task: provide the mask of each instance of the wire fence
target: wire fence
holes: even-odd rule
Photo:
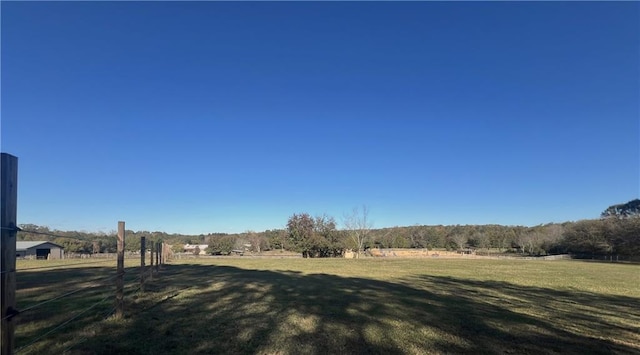
[[[80,233],[52,232],[48,230],[37,230],[23,229],[17,226],[17,215],[18,157],[2,152],[0,166],[0,190],[2,194],[0,205],[2,212],[0,246],[0,296],[1,303],[0,326],[0,353],[9,355],[22,352],[48,353],[57,352],[59,336],[44,344],[53,334],[71,326],[84,327],[96,322],[96,314],[101,320],[114,315],[119,318],[124,317],[124,298],[134,299],[135,293],[143,291],[147,272],[150,280],[154,272],[159,273],[161,264],[166,260],[166,254],[159,255],[160,244],[155,240],[155,264],[153,252],[150,257],[152,267],[145,267],[146,248],[142,247],[139,256],[140,268],[130,267],[125,270],[125,222],[119,221],[116,239],[117,255],[115,268],[111,269],[107,263],[113,260],[109,258],[104,260],[76,262],[40,260],[44,264],[32,265],[17,262],[18,257],[34,256],[38,259],[63,259],[62,247],[47,240],[27,247],[24,243],[18,251],[18,233],[53,238],[69,238],[84,239]],[[114,307],[104,305],[110,299],[114,300]],[[71,348],[78,343],[72,338]],[[141,245],[145,246],[145,239],[141,236]],[[162,244],[163,252],[166,245]],[[56,256],[52,251],[59,252]]]
[[[122,292],[120,296],[133,302],[137,294],[144,291],[144,284],[158,275],[162,265],[166,262],[169,253],[159,253],[168,249],[167,245],[155,242],[155,255],[144,250],[144,260],[141,254],[129,254],[126,267],[119,271],[120,260],[112,270],[109,264],[117,261],[113,259],[104,259],[93,261],[74,262],[70,260],[37,260],[46,265],[21,267],[19,262],[15,269],[3,271],[3,273],[15,272],[20,286],[24,287],[24,292],[19,286],[16,293],[18,304],[26,304],[1,317],[2,321],[15,320],[18,334],[15,353],[40,353],[47,350],[44,342],[52,337],[58,337],[56,334],[69,327],[84,327],[116,315],[118,308],[118,292]],[[69,345],[62,352],[67,351],[86,341],[88,336],[81,336],[71,340]],[[21,333],[19,328],[28,326],[30,330],[26,333]],[[121,291],[118,291],[118,278],[122,281]],[[114,300],[113,305],[106,306],[108,299]],[[36,233],[51,236],[57,236],[52,233]],[[41,290],[41,293],[29,291],[33,289]],[[72,289],[67,288],[69,284],[76,286]],[[38,334],[31,329],[40,329]],[[106,270],[110,275],[104,276]]]
[[[52,302],[78,293],[92,288],[99,287],[95,286],[77,289],[69,292],[64,293],[60,295],[37,303],[17,310],[10,315],[3,317],[2,320],[8,319],[25,313],[34,309],[36,309],[44,305]],[[117,276],[113,276],[108,278],[102,279],[104,280],[113,279]]]
[[[52,329],[38,336],[27,344],[16,350],[16,354],[32,346],[49,335],[62,328],[71,322],[77,319],[82,315],[99,305],[108,299],[112,295],[107,295],[99,301],[88,307],[62,323],[56,326]]]
[[[70,263],[66,262],[58,265],[49,265],[45,266],[35,267],[22,268],[16,271],[22,272],[23,271],[41,270],[50,269],[65,268],[74,267],[80,265],[100,264],[104,264],[106,262],[112,262],[115,260],[111,259],[106,259],[108,260],[102,260],[90,262],[80,262]]]

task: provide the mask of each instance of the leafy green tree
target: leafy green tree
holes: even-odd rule
[[[334,218],[326,215],[315,217],[314,222],[314,231],[311,248],[317,256],[324,257],[334,257],[342,255],[344,249],[343,236],[336,228],[336,223]]]
[[[268,230],[264,232],[265,238],[272,249],[279,249],[283,252],[287,247],[287,231],[279,229],[277,230]]]
[[[229,255],[234,248],[235,240],[234,236],[224,235],[226,236],[214,237],[210,237],[207,252],[216,255]]]
[[[296,252],[301,252],[304,258],[314,256],[311,254],[312,240],[314,232],[314,219],[307,213],[303,213],[299,214],[295,214],[290,217],[287,223],[287,229],[290,243]]]
[[[174,244],[176,243],[172,244],[171,249],[174,253],[182,253],[184,250],[183,244],[182,243],[178,244]],[[147,247],[148,249],[148,246]]]
[[[333,257],[342,255],[344,250],[343,235],[336,228],[336,223],[333,217],[324,215],[313,218],[307,213],[295,214],[289,218],[287,225],[287,232],[288,238],[287,243],[295,251],[302,253],[304,257]]]

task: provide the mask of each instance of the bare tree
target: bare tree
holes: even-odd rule
[[[352,213],[344,216],[344,225],[350,239],[353,243],[356,250],[356,256],[358,259],[369,237],[372,224],[368,219],[368,209],[364,204],[361,213],[357,207],[353,209]]]
[[[465,235],[461,233],[457,233],[450,236],[450,240],[452,240],[458,248],[458,250],[463,250],[467,245],[468,241],[468,237]]]
[[[476,232],[472,237],[478,248],[486,248],[487,252],[487,255],[490,255],[491,242],[490,238],[488,234],[484,232]]]
[[[515,235],[513,240],[513,244],[519,248],[522,252],[522,254],[524,254],[526,250],[527,244],[529,240],[529,234],[524,231],[517,231]]]
[[[264,242],[264,238],[262,235],[250,230],[250,231],[245,232],[246,235],[248,240],[252,247],[252,250],[258,253],[260,253],[262,249],[262,245]]]

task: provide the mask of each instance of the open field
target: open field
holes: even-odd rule
[[[114,306],[111,298],[91,309],[82,317],[25,349],[22,353],[118,354],[258,353],[262,354],[357,353],[452,353],[519,354],[562,353],[619,354],[640,353],[640,265],[565,261],[422,259],[268,259],[216,258],[175,261],[164,268],[143,293],[136,291],[137,269],[130,267],[125,320],[102,319]],[[114,266],[80,267],[18,271],[18,309],[114,274]],[[17,349],[29,343],[37,336],[70,317],[75,309],[82,310],[103,299],[114,287],[99,287],[72,302],[67,298],[49,303],[37,312],[21,315],[17,321]]]

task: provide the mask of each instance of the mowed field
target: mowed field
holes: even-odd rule
[[[640,265],[573,261],[450,259],[264,259],[240,258],[209,258],[172,261],[147,283],[145,292],[138,290],[138,270],[128,261],[125,319],[104,318],[113,308],[113,284],[97,285],[115,273],[113,265],[74,266],[21,271],[18,263],[18,309],[62,295],[80,287],[87,290],[48,303],[17,318],[16,340],[21,353],[118,354],[210,354],[214,353],[273,354],[347,354],[358,353],[435,354],[453,353],[516,354],[568,353],[577,354],[640,354]],[[93,305],[90,309],[58,330],[55,326]],[[50,334],[35,342],[40,335],[52,330]]]

